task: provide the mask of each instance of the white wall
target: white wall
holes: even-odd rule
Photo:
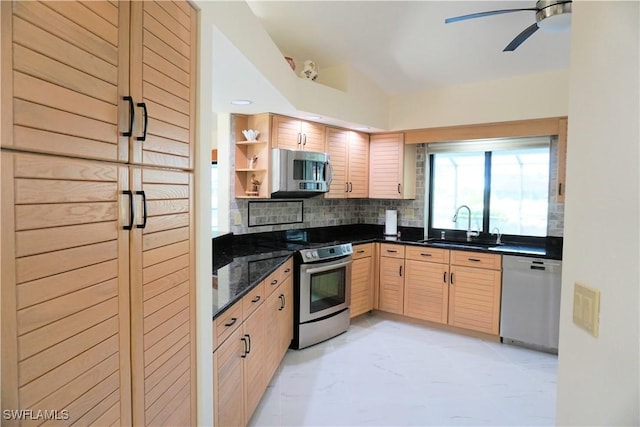
[[[496,122],[562,116],[567,116],[568,96],[568,69],[521,76],[505,79],[452,86],[411,94],[404,94],[392,97],[390,103],[390,123],[393,130],[400,130]]]
[[[639,168],[640,146],[640,67],[639,2],[573,2],[572,51],[570,73],[568,151],[564,257],[562,291],[557,409],[557,425],[640,425],[639,367],[640,238],[640,183]],[[575,281],[601,290],[600,331],[597,339],[572,324],[572,296]]]

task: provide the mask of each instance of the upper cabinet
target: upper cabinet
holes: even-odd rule
[[[106,2],[3,2],[2,51],[3,59],[2,82],[2,146],[21,150],[86,158],[189,169],[194,165],[192,159],[195,124],[196,12],[185,2]]]
[[[556,199],[558,203],[563,203],[565,198],[566,176],[566,165],[567,143],[568,120],[564,118],[559,120],[558,129],[558,144],[557,148],[558,152],[557,173],[557,180]]]
[[[333,173],[330,191],[325,194],[325,198],[366,198],[369,194],[369,134],[342,129],[327,127],[326,150],[330,157]]]
[[[273,148],[282,148],[294,150],[303,150],[317,152],[324,152],[325,146],[325,142],[326,126],[320,124],[283,116],[274,115],[272,121],[272,125],[271,136]]]
[[[269,142],[270,128],[270,122],[271,118],[269,113],[249,116],[241,115],[234,115],[235,155],[235,198],[269,198],[271,153]],[[257,130],[260,134],[255,138],[250,140],[243,134],[243,130]]]
[[[369,197],[379,199],[415,199],[416,189],[416,145],[405,145],[403,133],[392,133],[388,134],[377,134],[371,135],[370,142],[369,185]]]

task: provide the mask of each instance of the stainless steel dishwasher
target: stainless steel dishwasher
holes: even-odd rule
[[[518,344],[534,348],[557,353],[559,337],[559,326],[561,275],[562,262],[557,260],[504,255],[501,305],[500,332],[503,342]]]

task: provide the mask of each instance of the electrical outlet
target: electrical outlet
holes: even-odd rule
[[[234,215],[234,225],[238,226],[241,225],[242,225],[242,220],[241,213],[237,211],[236,211]]]
[[[597,338],[599,331],[599,314],[600,292],[599,290],[590,288],[582,284],[576,282],[574,285],[573,312],[573,321],[576,325],[585,330]]]

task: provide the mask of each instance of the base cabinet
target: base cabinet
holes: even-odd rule
[[[399,314],[403,314],[405,277],[404,276],[405,261],[404,260],[404,246],[392,244],[381,244],[380,258],[379,263],[379,310]]]
[[[353,245],[353,257],[351,282],[350,315],[352,318],[372,310],[373,308],[373,298],[374,294],[373,285],[373,243],[367,243],[369,244]]]
[[[214,389],[214,426],[247,426],[264,393],[267,386],[289,346],[293,337],[293,280],[291,276],[292,264],[291,259],[214,321],[213,385]]]
[[[379,285],[379,310],[494,335],[499,334],[499,324],[501,289],[501,255],[477,252],[457,251],[426,247],[408,246],[393,244],[382,244],[380,256]],[[406,270],[404,275],[402,265]]]

